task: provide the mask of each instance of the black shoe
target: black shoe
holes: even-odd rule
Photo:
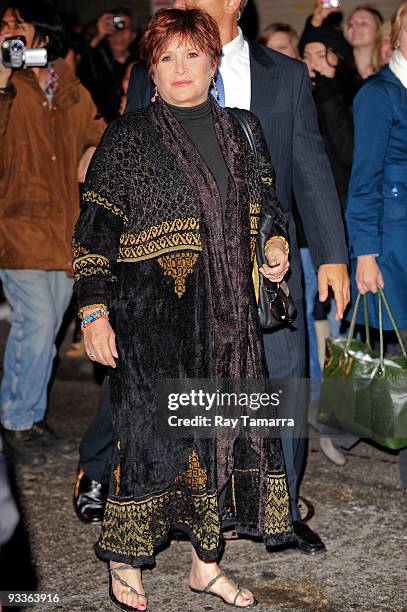
[[[77,444],[64,438],[58,434],[43,420],[33,424],[32,430],[35,438],[45,451],[71,452],[77,449]]]
[[[2,433],[4,436],[7,447],[11,454],[11,459],[16,463],[35,466],[44,464],[46,461],[46,457],[42,449],[38,447],[35,436],[32,429],[19,431],[15,431],[2,428]]]
[[[297,546],[300,551],[307,554],[313,555],[321,553],[326,552],[326,548],[324,544],[318,535],[309,527],[301,521],[293,521],[293,530],[297,540]]]
[[[99,523],[102,521],[106,505],[108,490],[108,486],[91,479],[85,474],[84,470],[80,466],[77,476],[74,490],[73,501],[75,511],[79,519],[85,524],[94,523]]]

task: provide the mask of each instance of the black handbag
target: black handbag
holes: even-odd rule
[[[269,280],[259,273],[259,268],[268,263],[265,253],[265,247],[267,240],[273,235],[273,216],[267,212],[262,208],[260,214],[256,247],[256,258],[253,269],[253,279],[258,306],[260,324],[263,329],[269,329],[284,324],[290,324],[295,320],[297,313],[295,305],[286,282],[275,283]],[[245,115],[236,108],[229,109],[238,122],[249,143],[252,151],[258,162],[258,154],[255,139],[250,125]]]

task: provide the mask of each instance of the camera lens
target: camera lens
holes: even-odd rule
[[[24,43],[20,40],[13,39],[11,42],[10,47],[11,51],[15,53],[16,52],[22,51],[24,48]]]

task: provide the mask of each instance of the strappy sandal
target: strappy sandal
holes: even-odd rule
[[[140,608],[136,608],[119,601],[113,593],[112,578],[116,579],[122,586],[126,587],[127,591],[133,593],[137,595],[138,601],[137,606],[141,605],[140,604],[140,597],[145,598],[146,602],[146,607],[141,612],[146,612],[148,603],[146,595],[139,593],[136,589],[131,586],[117,574],[117,570],[125,570],[136,569],[129,565],[120,565],[113,568],[109,568],[109,596],[113,604],[118,608],[127,612],[135,612]]]
[[[243,609],[255,607],[259,602],[254,598],[253,602],[247,606],[240,606],[236,604],[237,600],[240,595],[243,597],[242,588],[221,570],[220,573],[208,583],[206,587],[202,590],[189,587],[192,592],[202,594],[207,594],[221,599],[223,603],[232,607]],[[222,576],[225,576],[231,581],[237,590],[234,599],[232,603],[227,602],[222,596],[209,590]]]

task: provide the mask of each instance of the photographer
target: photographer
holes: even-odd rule
[[[89,94],[62,59],[58,59],[62,44],[63,26],[54,8],[45,1],[15,0],[9,2],[0,17],[0,204],[2,222],[0,228],[0,277],[5,295],[12,308],[11,327],[6,346],[3,378],[0,393],[0,415],[6,439],[16,460],[36,465],[45,461],[45,450],[69,450],[72,445],[54,433],[44,420],[47,404],[47,390],[55,354],[55,339],[72,294],[71,263],[71,238],[74,225],[79,213],[79,180],[83,182],[89,161],[103,131],[101,124],[95,119],[96,109]],[[23,66],[15,71],[3,64],[9,57],[3,43],[15,47],[21,43],[15,37],[25,38],[25,55],[19,55]],[[29,48],[37,50],[36,54],[43,56],[42,66],[28,67],[33,55]]]
[[[90,91],[100,113],[107,123],[119,116],[121,100],[123,95],[122,82],[128,66],[136,59],[131,47],[136,35],[133,29],[131,10],[125,8],[117,7],[102,15],[97,21],[96,32],[90,41],[87,49],[83,52],[81,61],[78,67],[77,73],[82,82]]]

